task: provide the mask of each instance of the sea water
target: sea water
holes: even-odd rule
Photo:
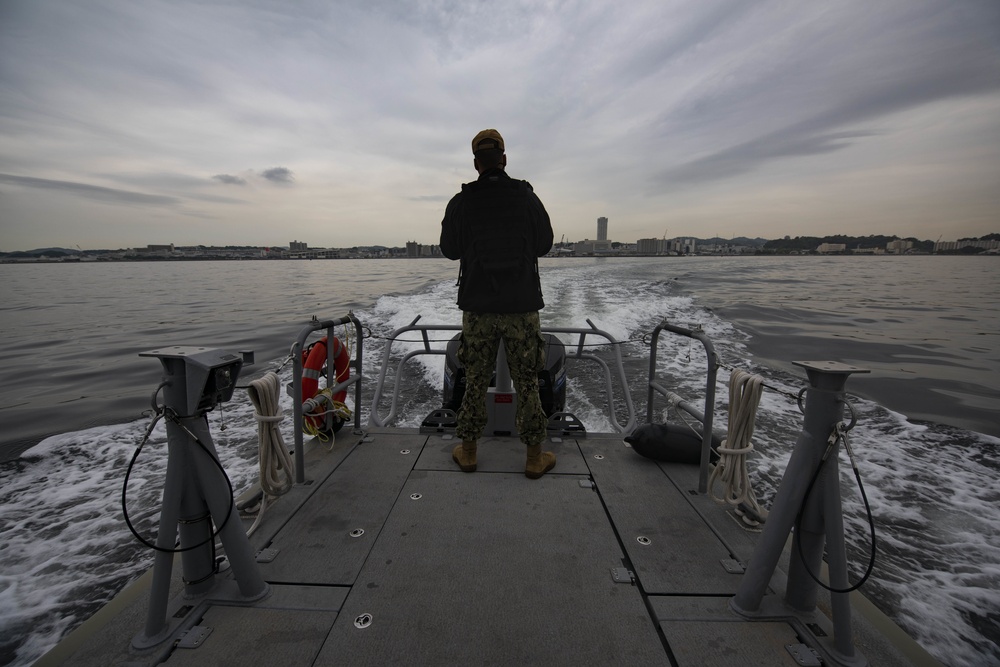
[[[1000,460],[997,417],[1000,404],[1000,259],[983,257],[726,258],[543,259],[544,327],[585,327],[589,321],[619,339],[640,421],[644,417],[649,333],[662,319],[705,330],[727,368],[740,367],[766,377],[749,464],[757,495],[766,507],[773,498],[802,421],[793,397],[806,382],[792,360],[838,360],[871,369],[847,382],[858,423],[850,435],[878,529],[878,563],[863,591],[946,665],[1000,664]],[[120,497],[124,470],[149,423],[150,396],[160,379],[159,363],[137,353],[171,344],[256,350],[257,364],[245,369],[241,384],[274,368],[289,381],[288,349],[300,327],[313,315],[331,319],[352,310],[365,325],[366,393],[359,408],[367,421],[373,380],[387,334],[420,316],[423,323],[458,324],[461,317],[454,304],[456,265],[443,259],[274,262],[183,262],[0,266],[4,294],[0,335],[0,445],[7,462],[0,465],[0,664],[29,664],[151,565],[152,557],[124,527]],[[256,426],[246,394],[239,390],[225,409],[210,413],[213,438],[237,493],[256,479]],[[158,424],[131,475],[128,509],[140,533],[152,534],[165,468],[165,432]],[[665,336],[659,347],[657,375],[672,389],[699,401],[704,389],[705,359],[700,344]],[[852,476],[844,472],[843,485],[852,581],[862,575],[869,548],[863,507]],[[417,364],[417,390],[408,392],[404,425],[412,426],[439,403],[444,371],[439,356]],[[612,430],[602,395],[582,378],[569,382],[567,405],[593,431]],[[717,425],[724,429],[727,397],[723,368],[717,393]],[[660,405],[657,420],[675,420]]]

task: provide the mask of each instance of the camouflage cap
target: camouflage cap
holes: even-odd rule
[[[472,141],[472,148],[473,154],[481,150],[498,149],[504,152],[504,142],[502,137],[498,131],[494,129],[487,129],[479,132]]]

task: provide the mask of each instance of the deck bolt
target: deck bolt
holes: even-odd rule
[[[639,536],[636,538],[637,542],[643,545],[650,545],[651,541],[649,537],[643,536]]]
[[[365,531],[364,532],[364,529],[357,528],[359,529],[355,529],[350,532],[350,536],[353,538],[357,538],[363,535]]]
[[[362,629],[369,627],[373,621],[373,616],[369,613],[364,613],[355,618],[354,624],[357,628]]]

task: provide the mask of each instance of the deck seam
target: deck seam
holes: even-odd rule
[[[601,491],[601,485],[597,483],[590,465],[578,440],[574,440],[589,473],[589,477],[592,483],[591,490],[596,493],[609,525],[622,553],[622,563],[632,574],[633,584],[637,589],[657,636],[672,667],[677,667],[679,664],[667,639],[664,631],[651,604],[650,596],[642,585],[641,579],[632,561],[627,548]]]

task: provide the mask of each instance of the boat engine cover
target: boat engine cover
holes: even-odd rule
[[[566,389],[565,346],[555,335],[544,333],[542,335],[546,342],[546,350],[544,366],[538,373],[540,399],[546,416],[565,410]],[[465,369],[457,357],[462,334],[460,332],[450,340],[447,347],[442,403],[442,407],[458,412],[465,390]],[[495,372],[489,386],[496,387]]]

